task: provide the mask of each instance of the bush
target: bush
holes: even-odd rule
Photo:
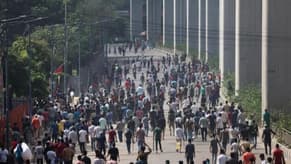
[[[261,90],[260,86],[256,85],[249,85],[245,87],[244,87],[238,91],[238,96],[236,96],[234,100],[240,104],[243,108],[246,113],[249,117],[252,116],[258,122],[260,122],[262,114],[261,113]]]
[[[235,84],[235,78],[234,73],[227,73],[229,74],[225,74],[222,82],[223,88],[223,93],[226,98],[230,100],[233,100],[235,95],[235,88],[234,90]]]

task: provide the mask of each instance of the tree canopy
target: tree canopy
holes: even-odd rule
[[[31,23],[29,36],[25,31],[25,24],[20,22],[16,25],[9,25],[8,33],[9,53],[9,84],[12,85],[15,96],[28,96],[28,90],[29,74],[31,74],[33,97],[47,97],[49,90],[49,79],[51,75],[51,70],[53,70],[63,62],[65,38],[64,32],[65,4],[67,5],[67,12],[68,50],[68,69],[76,68],[78,61],[78,46],[80,41],[81,49],[81,64],[85,65],[100,46],[101,42],[111,42],[115,37],[128,38],[126,31],[128,21],[126,17],[119,17],[115,10],[121,10],[128,9],[129,5],[126,0],[36,0],[10,0],[6,1],[0,1],[0,19],[11,18],[23,15],[29,16],[25,20],[33,19],[39,17],[47,17],[47,19],[37,22]],[[30,46],[28,39],[30,34]],[[1,25],[0,30],[3,30]],[[5,46],[5,43],[0,46]]]

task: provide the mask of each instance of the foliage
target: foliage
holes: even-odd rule
[[[230,100],[234,100],[233,99],[235,95],[235,77],[234,73],[227,73],[229,74],[225,74],[222,82],[223,88],[223,93],[226,98]]]
[[[176,49],[182,52],[183,53],[187,52],[186,51],[186,45],[184,44],[177,44],[176,47]]]
[[[31,66],[30,70],[32,83],[33,96],[43,97],[48,94],[48,80],[51,70],[53,70],[63,62],[63,57],[65,41],[64,30],[65,2],[66,2],[68,14],[67,20],[68,24],[68,73],[72,68],[77,67],[78,63],[79,41],[81,46],[81,65],[86,65],[95,53],[102,48],[101,43],[110,42],[116,37],[127,38],[126,30],[128,22],[127,18],[120,17],[115,13],[115,9],[121,10],[128,9],[129,5],[128,0],[48,0],[44,1],[36,0],[28,1],[8,1],[8,6],[6,6],[6,1],[0,1],[0,17],[2,20],[6,17],[11,18],[21,15],[31,15],[32,19],[36,17],[47,17],[46,20],[32,23],[30,31],[31,35],[31,51],[28,53],[28,38],[22,36],[24,32],[24,24],[9,27],[9,34],[8,38],[9,46],[9,82],[12,86],[15,96],[28,96],[29,66]],[[9,8],[5,14],[1,13],[5,8]],[[54,56],[52,56],[53,47],[55,51]],[[52,69],[50,64],[51,60],[53,64]]]
[[[290,114],[286,112],[279,111],[277,112],[272,113],[271,117],[273,125],[276,129],[281,130],[279,129],[284,129],[291,130],[291,114]]]
[[[249,85],[244,87],[238,91],[238,96],[235,97],[235,102],[237,102],[242,106],[244,110],[249,116],[253,118],[258,122],[260,122],[261,116],[261,91],[260,86],[256,85]]]
[[[9,76],[9,83],[13,86],[14,92],[17,96],[27,96],[28,94],[29,74],[31,74],[32,89],[32,93],[33,97],[45,97],[48,93],[47,83],[49,75],[50,70],[49,65],[50,57],[48,53],[49,51],[47,48],[47,42],[43,40],[31,40],[31,47],[29,50],[28,45],[29,47],[28,39],[24,37],[19,37],[13,43],[9,50],[9,68],[14,68],[8,70]]]
[[[208,57],[208,64],[211,70],[215,72],[219,72],[219,55],[211,55],[209,56]]]

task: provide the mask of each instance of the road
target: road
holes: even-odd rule
[[[174,136],[170,136],[168,125],[167,127],[164,140],[162,140],[163,152],[157,152],[153,151],[148,160],[150,164],[156,163],[157,164],[163,164],[166,160],[170,160],[170,163],[177,163],[181,160],[185,163],[185,157],[184,153],[177,153],[175,149],[176,145],[176,141]],[[211,159],[211,155],[209,151],[209,142],[202,142],[200,136],[194,140],[194,142],[196,149],[196,154],[195,163],[198,164],[202,163],[202,161],[208,158]],[[132,162],[136,161],[137,153],[137,145],[135,144],[133,153],[128,155],[125,143],[119,143],[119,142],[115,145],[119,148],[121,160],[119,163],[122,164],[128,164]],[[166,56],[166,52],[159,50],[154,49],[152,50],[146,50],[144,56],[148,57],[153,56],[158,59],[162,56]],[[260,153],[264,152],[263,145],[259,142],[257,149],[252,151],[256,154],[257,159],[256,163],[260,163],[259,156]],[[152,134],[151,131],[145,141],[151,146],[153,145]],[[87,148],[89,157],[93,160],[94,158],[94,152],[88,151],[90,150],[90,146],[88,143]],[[128,53],[125,57],[137,57],[141,53],[136,54],[132,53]],[[108,57],[113,58],[122,56],[123,55],[109,54]],[[164,104],[165,114],[168,110],[168,105]],[[161,77],[163,73],[159,72],[159,77]],[[79,147],[77,147],[77,155],[79,150]],[[128,75],[132,78],[132,74]],[[229,155],[229,149],[227,154]],[[139,74],[136,75],[139,77]],[[182,149],[183,150],[184,146]]]

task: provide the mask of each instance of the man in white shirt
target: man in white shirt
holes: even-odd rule
[[[228,158],[225,153],[225,150],[221,149],[220,152],[220,154],[217,158],[217,164],[226,164],[226,162],[228,159]]]
[[[236,137],[233,141],[233,143],[231,143],[231,152],[234,153],[234,157],[237,161],[239,157],[239,149],[240,147],[238,143]]]
[[[176,142],[177,140],[177,145],[179,145],[179,147],[176,146],[176,150],[180,152],[181,152],[182,146],[182,142],[184,137],[184,133],[182,128],[179,126],[177,126],[177,128],[175,130]]]
[[[56,158],[57,158],[55,150],[54,152],[53,149],[51,149],[46,153],[47,157],[47,158],[50,162],[50,164],[56,164]]]
[[[67,129],[64,129],[63,133],[63,137],[64,139],[68,139],[68,135],[70,131],[70,130],[66,128]]]
[[[38,143],[34,150],[34,156],[36,160],[37,163],[43,163],[43,161],[44,155],[43,157],[44,151],[44,147],[42,145],[41,141],[38,141]]]
[[[207,117],[206,119],[204,112],[201,118],[200,117],[199,123],[201,130],[202,141],[207,141],[207,130],[209,123]]]
[[[236,141],[239,137],[240,132],[238,132],[240,131],[236,128],[233,127],[229,129],[230,135],[230,143],[232,144],[233,143],[236,138]]]
[[[95,149],[95,134],[94,133],[95,125],[91,124],[88,128],[88,132],[90,137],[91,148],[93,152]]]
[[[223,104],[221,102],[217,108],[217,111],[220,112],[221,112],[223,108]]]
[[[94,135],[95,139],[100,137],[100,135],[103,131],[103,130],[100,126],[98,122],[96,127],[95,125],[94,131]]]
[[[224,126],[223,125],[223,121],[221,116],[223,115],[220,113],[219,113],[217,118],[216,121],[216,128],[218,136],[220,137],[220,133]]]
[[[221,116],[223,123],[223,124],[225,128],[228,122],[228,114],[224,108],[223,108],[221,112]]]
[[[189,106],[190,102],[191,101],[187,98],[185,98],[182,103],[182,109],[187,108]]]
[[[8,153],[9,155],[8,150],[1,146],[0,149],[0,163],[6,163],[7,161],[8,155]]]
[[[68,139],[71,140],[72,143],[76,145],[78,141],[78,137],[77,132],[73,129],[72,128],[68,135]]]
[[[81,152],[85,152],[86,150],[86,146],[85,145],[87,141],[87,132],[83,127],[79,132],[79,142],[80,150]]]

